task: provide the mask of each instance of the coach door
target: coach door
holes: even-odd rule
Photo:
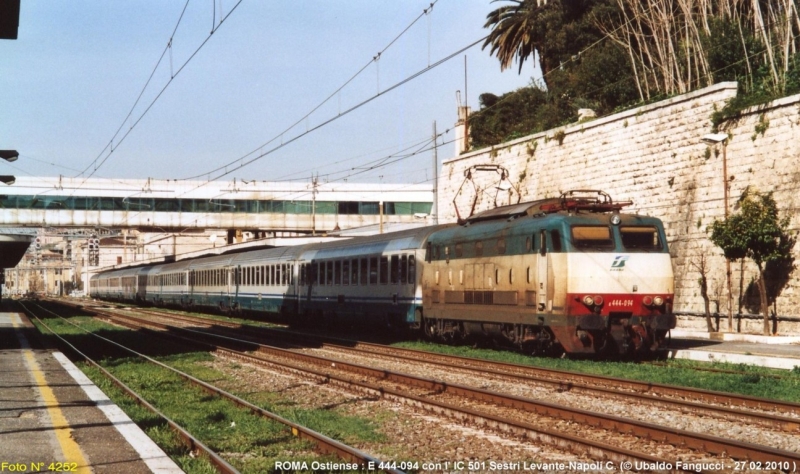
[[[190,298],[193,298],[194,294],[194,290],[196,275],[196,270],[189,270],[188,275],[188,293]]]
[[[537,256],[536,291],[538,292],[537,311],[543,311],[550,310],[547,299],[549,274],[548,267],[547,244],[547,233],[545,230],[541,230],[539,236],[539,251]]]

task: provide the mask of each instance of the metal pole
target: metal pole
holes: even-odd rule
[[[380,219],[379,228],[379,233],[383,235],[383,205],[384,207],[383,201],[379,201],[379,221]]]
[[[433,161],[432,165],[433,173],[433,187],[432,220],[434,225],[438,225],[438,156],[437,151],[438,147],[437,140],[437,133],[436,120],[433,123],[433,140],[434,144],[433,151]]]
[[[315,204],[317,189],[317,185],[318,179],[316,176],[312,178],[312,188],[313,186],[312,195],[312,236],[316,236],[315,221]]]
[[[464,147],[464,151],[469,151],[469,119],[468,102],[467,79],[467,57],[466,54],[464,58],[465,82],[464,107]]]
[[[730,260],[726,258],[726,281],[728,293],[728,332],[734,332],[733,327],[732,300],[732,279],[731,264]],[[727,171],[727,161],[726,152],[728,139],[722,141],[723,151],[723,172],[724,208],[724,216],[726,220],[729,215],[729,197]]]

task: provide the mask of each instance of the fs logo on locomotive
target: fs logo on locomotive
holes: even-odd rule
[[[625,266],[625,262],[627,261],[629,257],[627,256],[616,256],[611,266],[611,271],[623,271]]]

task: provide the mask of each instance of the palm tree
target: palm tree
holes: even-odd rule
[[[545,63],[541,54],[542,44],[541,38],[542,34],[539,21],[539,15],[547,3],[547,0],[509,0],[514,4],[503,6],[489,13],[484,28],[491,28],[491,32],[483,44],[483,49],[491,45],[490,54],[496,56],[500,61],[502,70],[510,68],[515,58],[519,61],[519,73],[526,59],[534,56],[538,49],[540,53],[540,66],[545,75],[550,69]]]

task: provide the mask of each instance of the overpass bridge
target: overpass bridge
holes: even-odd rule
[[[283,245],[294,238],[317,237],[358,228],[377,233],[391,227],[430,224],[434,191],[425,185],[243,181],[211,182],[145,179],[79,179],[59,177],[18,177],[14,185],[0,187],[0,254],[9,257],[0,261],[0,268],[15,268],[6,290],[18,294],[28,291],[59,292],[82,287],[82,283],[95,268],[154,259],[166,259],[240,242],[259,241],[263,245]]]
[[[199,229],[251,230],[257,232],[280,232],[306,234],[378,224],[383,220],[394,222],[417,222],[430,214],[433,200],[432,187],[423,185],[383,184],[276,182],[235,180],[227,182],[210,182],[167,180],[92,179],[26,177],[17,179],[15,185],[0,188],[0,226],[31,227],[86,227],[152,229],[163,231]]]

